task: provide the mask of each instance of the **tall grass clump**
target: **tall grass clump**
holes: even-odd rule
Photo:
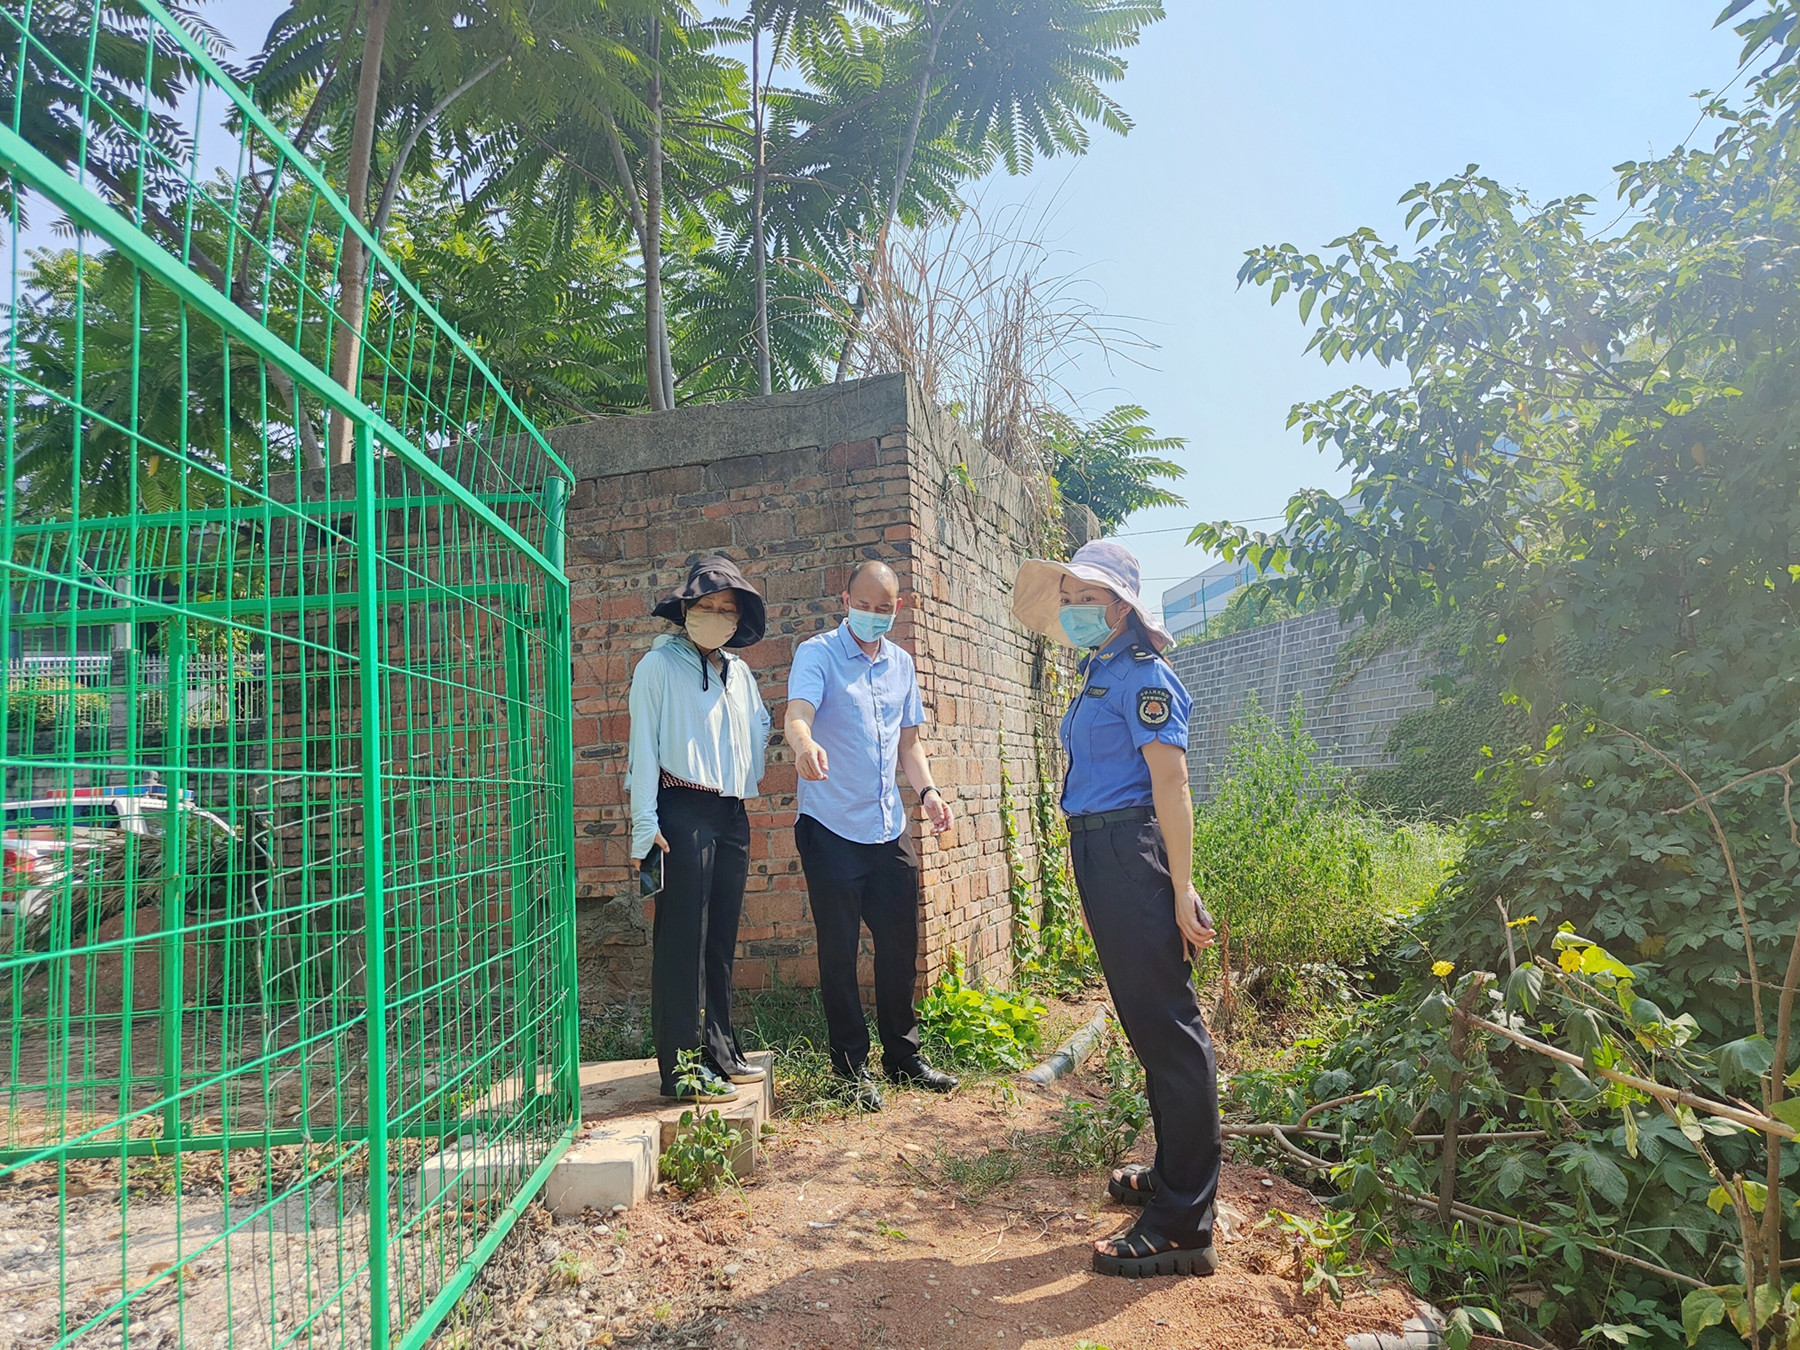
[[[1221,928],[1220,959],[1226,981],[1240,983],[1254,971],[1291,973],[1302,967],[1356,965],[1384,945],[1398,920],[1422,907],[1433,895],[1459,850],[1456,835],[1428,822],[1392,823],[1360,806],[1351,794],[1348,773],[1326,762],[1305,727],[1299,701],[1289,709],[1285,728],[1264,712],[1253,693],[1232,736],[1219,792],[1196,811],[1194,884]]]

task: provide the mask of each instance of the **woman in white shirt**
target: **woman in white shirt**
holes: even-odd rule
[[[729,558],[708,555],[693,563],[685,583],[652,611],[682,630],[660,636],[634,669],[630,694],[629,783],[633,858],[651,869],[661,853],[663,883],[655,898],[652,982],[652,1027],[665,1097],[724,1102],[738,1095],[734,1084],[759,1082],[764,1072],[748,1063],[736,1039],[731,1020],[732,973],[748,863],[749,830],[744,800],[755,796],[763,773],[771,722],[750,667],[727,649],[749,647],[762,638],[766,622],[764,602]],[[678,1056],[695,1049],[703,1053],[699,1086],[679,1082]]]

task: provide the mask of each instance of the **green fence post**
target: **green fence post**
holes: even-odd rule
[[[522,1032],[520,1046],[521,1105],[529,1106],[536,1095],[540,1056],[539,1023],[542,1012],[537,970],[533,970],[534,918],[533,856],[528,784],[530,721],[529,663],[523,624],[527,617],[522,606],[508,605],[501,611],[509,616],[504,630],[510,859],[508,897],[511,928],[511,997],[518,1001],[516,1011]]]
[[[355,469],[361,723],[360,732],[363,850],[363,896],[365,947],[365,1025],[367,1037],[367,1089],[369,1189],[370,1350],[387,1350],[390,1343],[388,1224],[388,1157],[386,936],[382,835],[382,627],[379,620],[377,519],[374,442],[369,423],[359,419],[356,424]]]
[[[186,724],[187,664],[189,629],[186,617],[172,619],[165,631],[166,676],[164,698],[165,810],[160,898],[160,921],[162,929],[159,1013],[164,1096],[163,1139],[174,1143],[181,1138],[182,1023],[184,1004],[184,941],[186,918],[182,805],[187,747]]]
[[[564,1120],[580,1122],[579,1025],[578,973],[574,929],[575,889],[572,784],[573,765],[569,609],[565,559],[568,483],[552,474],[544,484],[546,531],[543,551],[555,574],[546,579],[546,606],[549,611],[546,659],[547,729],[549,733],[549,765],[556,797],[552,826],[556,860],[548,892],[558,931],[557,951],[561,994],[557,1078]],[[551,594],[560,590],[560,602]]]

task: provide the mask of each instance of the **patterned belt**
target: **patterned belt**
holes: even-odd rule
[[[1069,817],[1067,821],[1068,829],[1072,832],[1085,832],[1122,824],[1139,824],[1157,819],[1153,807],[1138,807]]]
[[[666,770],[660,770],[659,788],[677,788],[717,795],[721,795],[720,790],[700,784],[683,780],[673,775]]]

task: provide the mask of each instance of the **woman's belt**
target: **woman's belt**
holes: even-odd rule
[[[1085,832],[1125,824],[1139,824],[1156,820],[1154,807],[1134,807],[1105,812],[1071,816],[1067,820],[1067,827],[1072,832]]]
[[[708,793],[715,795],[722,795],[719,789],[681,779],[665,770],[660,770],[659,788],[677,788]]]

